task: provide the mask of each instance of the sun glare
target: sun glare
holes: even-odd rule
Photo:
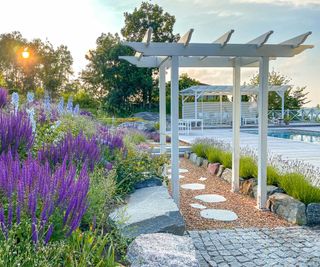
[[[25,50],[22,52],[22,56],[24,59],[28,59],[30,56],[30,55],[29,51]]]

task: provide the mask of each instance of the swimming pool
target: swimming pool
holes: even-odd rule
[[[285,139],[289,139],[297,141],[320,144],[320,132],[302,130],[294,129],[269,129],[268,134],[268,136]],[[243,130],[241,131],[247,133],[252,134],[258,134],[258,130]]]

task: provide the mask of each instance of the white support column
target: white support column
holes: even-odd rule
[[[223,113],[222,115],[223,111],[223,107],[222,106],[223,102],[222,101],[222,97],[221,92],[219,98],[220,102],[219,100],[220,104],[220,123],[222,126],[223,118]]]
[[[233,121],[232,125],[233,131],[232,154],[232,191],[235,192],[239,191],[239,177],[240,155],[240,107],[241,103],[240,80],[240,65],[238,61],[239,60],[235,60],[235,64],[233,70]]]
[[[198,96],[196,90],[195,92],[195,103],[194,101],[195,108],[194,106],[195,112],[195,119],[199,118],[198,117],[198,113],[197,115],[198,111],[198,102],[197,104]]]
[[[285,92],[282,92],[281,95],[281,100],[282,102],[281,103],[282,105],[281,114],[283,120],[285,116]]]
[[[268,120],[268,87],[269,65],[269,57],[262,57],[260,63],[259,71],[259,75],[260,79],[259,84],[258,107],[259,111],[259,129],[258,152],[258,178],[257,201],[257,206],[260,210],[266,208],[267,194],[266,190],[267,184],[267,162],[268,158],[267,149],[267,142]]]
[[[166,76],[165,78],[166,72],[164,64],[163,66],[160,66],[159,71],[159,103],[159,111],[160,135],[160,154],[165,154],[166,152],[166,84],[165,86],[166,80]]]
[[[179,170],[179,134],[178,130],[179,112],[179,56],[172,56],[171,69],[171,167],[172,171],[171,173],[172,191],[174,200],[178,207],[180,206],[180,193]]]

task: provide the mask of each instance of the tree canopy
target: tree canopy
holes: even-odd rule
[[[310,102],[307,97],[308,93],[309,92],[305,92],[307,86],[301,87],[295,87],[291,86],[285,93],[285,109],[298,109],[302,107],[306,104]],[[269,84],[275,86],[290,85],[291,79],[280,73],[273,70],[269,74]],[[281,110],[281,97],[275,92],[269,92],[269,109],[277,110]],[[259,85],[259,74],[256,74],[250,79],[249,84],[254,85]]]
[[[39,87],[40,87],[52,94],[54,94],[63,89],[64,85],[69,81],[70,76],[72,73],[72,66],[73,60],[70,52],[66,46],[62,45],[55,49],[49,41],[44,42],[39,39],[29,41],[22,36],[20,32],[13,32],[0,35],[0,83],[3,84],[11,90],[25,92],[29,90],[34,90]],[[28,51],[28,57],[23,57],[23,52]]]
[[[151,105],[157,95],[157,83],[154,78],[156,75],[156,70],[144,68],[138,68],[117,57],[124,55],[132,55],[135,53],[129,48],[121,45],[121,39],[119,34],[109,34],[102,34],[96,41],[97,45],[95,49],[90,51],[86,57],[89,62],[81,76],[86,85],[103,103],[107,111],[115,113],[128,112],[131,107],[143,105],[145,107]],[[147,28],[151,26],[153,29],[153,41],[171,41],[179,38],[173,34],[173,28],[175,21],[175,17],[163,11],[161,7],[156,4],[152,4],[144,1],[139,8],[137,8],[131,13],[126,12],[124,15],[125,19],[125,25],[120,32],[126,40],[141,41]]]

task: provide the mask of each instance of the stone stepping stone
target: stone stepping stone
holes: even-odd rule
[[[192,183],[188,184],[184,184],[180,186],[184,189],[195,190],[201,190],[205,189],[205,185],[197,183]]]
[[[223,196],[215,194],[205,194],[201,195],[195,196],[195,199],[200,200],[207,203],[211,203],[222,202],[226,201],[226,200]]]
[[[196,203],[191,203],[190,206],[197,209],[206,209],[206,206]]]
[[[238,219],[238,216],[233,212],[229,210],[217,209],[205,209],[200,212],[201,217],[208,219],[211,219],[219,221],[224,221],[229,222]]]
[[[179,173],[185,173],[190,172],[186,169],[181,168],[180,170],[179,168]],[[169,169],[168,172],[171,173],[172,171],[172,169]]]
[[[168,175],[167,175],[169,180],[173,179],[172,178],[172,175],[170,174]],[[181,179],[185,177],[185,176],[179,174],[179,179]]]
[[[208,179],[205,177],[200,177],[199,179],[200,181],[204,181]]]

